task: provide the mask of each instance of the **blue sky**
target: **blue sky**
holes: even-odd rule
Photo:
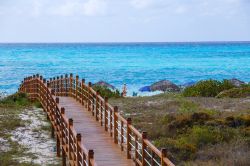
[[[194,41],[250,41],[250,0],[0,0],[0,42],[149,42]]]

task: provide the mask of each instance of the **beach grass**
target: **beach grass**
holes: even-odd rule
[[[212,97],[185,97],[181,94],[171,94],[167,93],[154,96],[144,97],[134,97],[110,99],[111,105],[117,105],[121,113],[126,117],[132,117],[133,124],[141,131],[147,131],[150,140],[159,148],[167,148],[168,152],[168,156],[176,165],[217,165],[218,163],[222,165],[247,165],[250,161],[249,157],[250,155],[250,103],[248,102],[249,98],[224,98],[220,99]]]
[[[25,126],[29,126],[31,122],[29,119],[25,119],[21,118],[21,115],[26,115],[32,110],[33,112],[34,107],[39,106],[36,102],[31,102],[27,99],[27,95],[22,93],[17,93],[0,100],[0,165],[3,166],[17,165],[20,166],[37,166],[41,164],[36,163],[31,160],[37,159],[37,155],[29,151],[29,148],[19,143],[19,141],[16,137],[14,133],[20,131],[17,129],[24,128],[27,130]],[[43,125],[36,131],[32,131],[34,135],[34,133],[41,133],[42,130],[46,130],[49,134],[51,133],[47,131],[50,129],[47,125]],[[54,165],[59,165],[57,164],[51,164]],[[21,141],[26,141],[22,139]]]

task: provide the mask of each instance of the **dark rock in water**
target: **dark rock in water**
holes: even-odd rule
[[[245,82],[239,80],[235,78],[229,80],[228,81],[234,85],[234,86],[239,87],[246,84],[245,83]]]
[[[115,90],[115,87],[112,85],[104,81],[100,81],[96,83],[92,86],[99,86],[111,89],[111,90]]]
[[[196,82],[194,81],[189,81],[191,82],[187,82],[182,85],[183,88],[184,86],[184,88],[192,86],[196,84]]]
[[[151,91],[150,86],[145,86],[141,88],[138,90],[141,92],[150,92]]]
[[[173,92],[179,92],[180,90],[180,88],[175,84],[168,80],[163,80],[158,82],[157,82],[151,85],[150,88],[151,91],[155,91],[160,90],[158,91],[162,91],[166,92],[164,91]]]

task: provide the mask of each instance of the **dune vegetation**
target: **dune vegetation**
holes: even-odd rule
[[[159,148],[167,148],[168,152],[168,156],[176,165],[193,165],[248,165],[250,161],[250,103],[248,98],[226,98],[202,97],[185,97],[181,94],[161,94],[155,96],[111,99],[110,101],[113,105],[117,105],[121,113],[126,117],[132,117],[133,124],[142,131],[148,131],[149,139]],[[218,95],[214,93],[214,96]]]
[[[223,81],[208,80],[206,81],[201,81],[194,85],[187,88],[182,92],[174,93],[165,93],[153,96],[143,97],[121,97],[119,91],[111,91],[110,89],[101,87],[93,87],[98,90],[103,97],[110,97],[109,102],[114,106],[118,106],[120,113],[125,117],[132,117],[132,124],[141,131],[146,131],[150,140],[159,148],[166,148],[168,152],[168,157],[177,165],[193,166],[222,165],[235,165],[247,166],[250,162],[250,110],[249,85],[237,87],[225,80]],[[6,165],[19,163],[16,159],[22,156],[29,155],[35,158],[36,156],[18,145],[18,142],[13,142],[9,133],[19,127],[29,123],[24,121],[18,116],[25,108],[34,106],[39,107],[39,102],[32,103],[27,100],[26,94],[19,93],[8,97],[0,102],[0,134],[3,135],[2,139],[7,140],[11,150],[0,152],[0,162]],[[42,130],[50,131],[50,126],[41,126]],[[22,162],[23,165],[31,163]],[[31,165],[36,165],[32,162]]]
[[[20,166],[32,166],[41,165],[40,157],[47,158],[47,165],[60,165],[59,159],[53,158],[54,161],[48,161],[52,157],[45,156],[50,154],[46,151],[47,154],[43,154],[41,155],[39,151],[34,150],[33,148],[38,148],[42,145],[31,145],[34,143],[38,143],[47,142],[51,140],[50,135],[50,124],[47,122],[46,117],[41,109],[36,108],[41,106],[38,102],[31,102],[27,99],[27,95],[23,93],[17,93],[0,100],[0,165],[3,166],[17,165]],[[49,143],[48,147],[52,145]],[[43,153],[44,149],[40,151]]]
[[[210,79],[211,80],[204,80],[200,81],[193,85],[184,89],[183,92],[183,96],[188,97],[212,97],[225,98],[223,97],[232,98],[241,98],[250,96],[250,85],[248,84],[244,84],[239,86],[235,86],[233,83],[228,80],[219,81]]]

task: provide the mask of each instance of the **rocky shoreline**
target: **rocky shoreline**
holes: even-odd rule
[[[153,83],[153,84],[141,87],[137,91],[133,91],[132,95],[130,96],[136,96],[138,95],[138,91],[142,97],[144,94],[148,94],[148,96],[151,96],[155,94],[169,92],[173,93],[177,93],[181,92],[185,89],[189,87],[191,87],[202,81],[206,81],[208,80],[193,81],[187,82],[183,84],[176,84],[173,82],[169,80],[161,80],[159,81]],[[224,79],[225,82],[225,80],[233,86],[237,88],[241,87],[245,85],[248,85],[249,83],[241,81],[241,80],[234,78],[230,79]],[[118,90],[115,86],[108,83],[104,81],[100,81],[96,83],[95,82],[94,86],[100,86],[104,88],[110,89],[112,91]],[[218,80],[213,80],[216,81]]]

